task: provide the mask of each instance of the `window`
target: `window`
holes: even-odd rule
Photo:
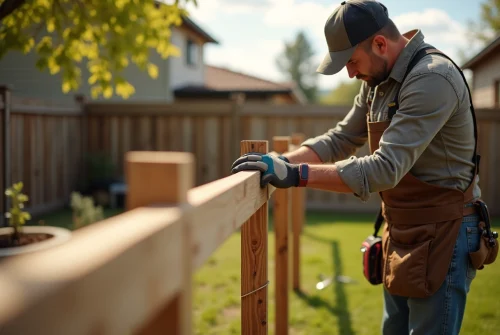
[[[198,53],[198,47],[195,42],[191,41],[193,40],[188,39],[187,41],[186,54],[186,61],[187,65],[189,65],[193,66],[197,65]]]

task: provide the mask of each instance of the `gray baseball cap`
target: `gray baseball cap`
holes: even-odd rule
[[[335,10],[327,20],[325,26],[324,30],[329,52],[319,66],[317,72],[327,75],[332,75],[338,73],[347,63],[351,57],[357,45],[377,32],[389,22],[389,18],[387,8],[382,4],[374,0],[352,0],[350,1],[344,1]]]

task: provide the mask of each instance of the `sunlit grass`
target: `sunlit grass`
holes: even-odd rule
[[[372,221],[375,215],[310,213],[301,238],[301,293],[290,292],[289,334],[340,334],[344,335],[357,334],[373,335],[379,333],[382,310],[382,295],[381,286],[373,286],[366,282],[361,271],[361,255],[359,249],[361,243],[372,230]],[[195,333],[200,335],[241,334],[240,286],[241,256],[240,233],[234,233],[209,259],[200,270],[195,273],[193,280],[193,318]],[[500,259],[479,272],[472,285],[469,296],[461,334],[495,334],[500,327]],[[271,215],[269,238],[269,292],[268,311],[269,333],[274,335],[275,304],[273,299],[275,286],[274,277],[274,238]],[[315,286],[321,273],[326,276],[343,275],[351,278],[356,282],[347,284],[336,282],[321,291],[316,290]],[[71,213],[68,209],[42,218],[47,225],[66,226],[70,224]],[[105,210],[105,216],[116,215],[120,210]],[[495,225],[500,231],[500,220],[496,219]]]

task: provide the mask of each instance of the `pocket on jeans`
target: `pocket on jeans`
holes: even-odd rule
[[[481,235],[478,227],[466,227],[467,245],[469,255],[474,252],[478,251],[480,246],[480,241]],[[467,278],[474,279],[476,275],[476,269],[471,260],[469,256],[467,263]]]

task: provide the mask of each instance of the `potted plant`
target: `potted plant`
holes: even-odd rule
[[[23,211],[24,203],[28,200],[28,196],[22,193],[23,183],[20,182],[13,185],[4,192],[11,199],[11,207],[5,215],[9,221],[9,227],[4,227],[0,228],[0,258],[42,250],[62,244],[72,236],[70,230],[63,228],[51,226],[24,226],[27,221],[31,220],[31,215],[27,212]]]

